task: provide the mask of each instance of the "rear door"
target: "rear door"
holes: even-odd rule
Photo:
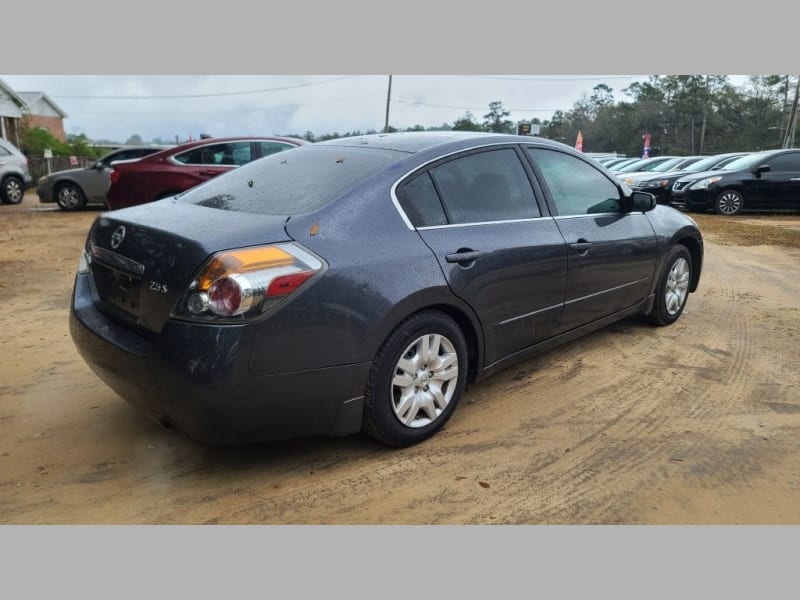
[[[589,162],[559,150],[530,146],[527,150],[556,216],[555,220],[566,242],[568,251],[568,269],[566,299],[560,332],[565,332],[630,307],[644,300],[648,296],[655,268],[657,248],[654,230],[646,216],[640,212],[623,212],[619,187]]]
[[[519,149],[509,146],[484,149],[445,159],[413,178],[398,189],[399,202],[425,242],[435,254],[453,292],[473,308],[481,321],[485,342],[485,364],[489,364],[555,334],[558,328],[563,308],[566,280],[566,251],[563,239],[552,217],[544,214],[534,192],[531,173]]]

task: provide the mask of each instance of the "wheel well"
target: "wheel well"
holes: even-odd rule
[[[690,254],[692,262],[692,278],[690,286],[690,291],[694,292],[697,288],[700,275],[700,270],[702,266],[702,251],[699,243],[694,237],[686,237],[675,242],[686,247]]]
[[[63,179],[56,182],[53,187],[55,190],[59,190],[66,185],[72,185],[78,188],[82,193],[82,188],[74,182],[67,179]]]
[[[479,354],[478,333],[475,329],[469,317],[460,309],[450,305],[439,304],[426,307],[417,312],[424,310],[435,310],[443,313],[449,316],[457,323],[465,337],[467,343],[468,353],[468,371],[466,380],[468,384],[474,382],[477,375],[479,362]]]
[[[19,181],[24,183],[24,181],[22,177],[15,173],[8,173],[2,177],[2,180],[0,180],[0,183],[5,183],[8,179],[13,178],[18,180]]]

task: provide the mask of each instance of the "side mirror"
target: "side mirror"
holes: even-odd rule
[[[103,162],[99,161],[93,165],[93,168],[97,170],[101,170],[105,169],[105,165]]]
[[[646,192],[634,191],[630,197],[632,211],[636,211],[647,212],[653,210],[657,204],[656,199],[654,195]]]
[[[760,165],[753,170],[754,174],[759,175],[763,173],[771,171],[771,166],[769,165],[763,164],[765,165]]]

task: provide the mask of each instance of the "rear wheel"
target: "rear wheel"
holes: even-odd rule
[[[364,429],[366,433],[391,446],[402,447],[413,445],[430,437],[443,426],[453,413],[464,389],[467,371],[467,345],[463,334],[458,325],[447,315],[434,311],[423,311],[402,322],[387,339],[377,354],[369,377],[364,404]]]
[[[738,214],[742,211],[744,204],[744,200],[742,194],[735,190],[725,190],[716,199],[714,208],[716,213],[728,216],[733,216]]]
[[[657,286],[655,302],[647,318],[651,323],[662,326],[674,323],[681,315],[685,306],[688,295],[692,272],[691,256],[687,248],[682,245],[675,245],[667,257]]]
[[[20,204],[24,195],[24,182],[17,176],[12,175],[5,178],[2,183],[2,188],[0,188],[0,198],[4,204]]]
[[[73,211],[78,210],[84,207],[86,203],[86,199],[84,194],[80,187],[72,183],[64,183],[58,186],[56,194],[56,200],[58,205],[62,210],[69,211]]]

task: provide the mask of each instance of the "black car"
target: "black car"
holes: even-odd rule
[[[703,239],[694,221],[674,209],[656,205],[652,195],[629,191],[590,159],[563,144],[530,137],[460,132],[373,134],[318,143],[255,161],[172,198],[99,215],[90,230],[75,283],[70,321],[72,338],[89,366],[122,397],[155,418],[203,441],[229,443],[313,435],[345,435],[363,430],[393,446],[406,446],[423,440],[440,429],[453,412],[466,385],[543,350],[631,315],[645,315],[653,324],[668,325],[680,317],[689,293],[697,289],[703,258]]]
[[[800,150],[788,150],[784,149],[753,153],[732,161],[720,170],[697,174],[688,179],[678,178],[673,187],[671,204],[697,211],[710,211],[729,216],[736,215],[745,210],[800,210]]]
[[[653,194],[659,204],[670,204],[672,188],[675,182],[679,179],[684,180],[691,176],[690,174],[715,170],[742,156],[747,153],[727,153],[698,159],[679,169],[666,172],[649,172],[645,174],[640,174],[638,178],[632,176],[623,180],[633,190],[643,191]]]

